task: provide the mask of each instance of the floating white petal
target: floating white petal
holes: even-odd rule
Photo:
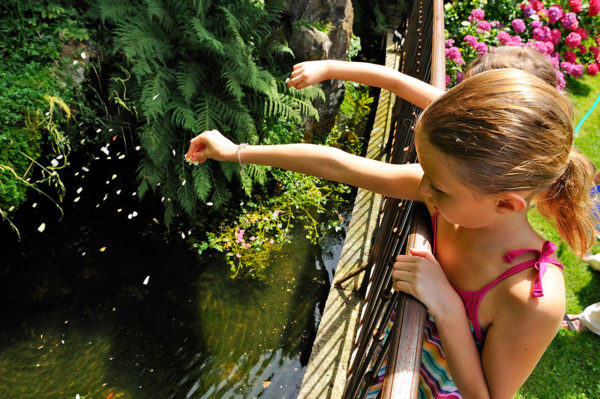
[[[152,100],[154,100],[159,97],[160,93],[157,93],[157,94],[153,96]]]
[[[80,194],[82,192],[83,188],[81,186],[79,189],[78,187],[77,194]]]
[[[107,147],[101,147],[101,149],[100,150],[107,155],[109,155],[109,151]]]
[[[150,276],[149,275],[147,276],[146,277],[143,282],[143,285],[147,285],[149,281]]]
[[[38,231],[41,232],[43,232],[44,231],[46,227],[45,223],[43,223],[38,227]]]

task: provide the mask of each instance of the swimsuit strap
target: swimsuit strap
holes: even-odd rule
[[[551,263],[563,269],[563,265],[557,260],[550,256],[552,254],[556,251],[557,247],[552,241],[545,241],[540,252],[538,249],[520,249],[511,251],[504,255],[504,259],[508,264],[512,263],[515,258],[524,253],[529,252],[533,252],[537,254],[536,259],[526,261],[503,273],[497,280],[505,278],[514,273],[509,273],[514,269],[522,265],[528,265],[525,267],[529,267],[533,265],[538,272],[538,275],[533,285],[532,295],[535,297],[542,297],[543,295],[542,279],[546,271],[547,271],[548,263]]]

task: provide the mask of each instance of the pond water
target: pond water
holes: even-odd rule
[[[69,188],[64,204],[64,217],[59,221],[58,212],[45,200],[34,198],[13,217],[21,228],[21,243],[2,225],[2,259],[0,271],[0,398],[79,398],[83,399],[154,398],[293,398],[297,395],[340,251],[344,232],[326,238],[322,246],[313,246],[297,231],[291,244],[272,256],[265,282],[230,279],[224,259],[217,254],[199,258],[186,241],[187,231],[167,231],[160,223],[160,206],[137,198],[134,182],[135,151],[122,154],[103,150],[90,159],[75,159],[63,175]]]

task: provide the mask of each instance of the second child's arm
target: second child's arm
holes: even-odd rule
[[[320,61],[309,61],[297,64],[293,67],[293,71],[288,82],[288,87],[295,87],[301,89],[328,79],[338,79],[352,81],[376,87],[383,88],[394,93],[398,96],[422,108],[426,107],[438,98],[444,91],[413,77],[404,74],[391,68],[376,64],[368,63],[331,60],[324,60]]]
[[[423,200],[417,188],[423,174],[419,164],[402,165],[390,164],[350,154],[336,148],[309,144],[264,145],[248,146],[237,151],[237,146],[216,130],[201,133],[192,140],[185,158],[194,162],[203,162],[207,159],[222,161],[238,162],[238,154],[241,162],[273,166],[359,187],[391,197],[419,201]]]

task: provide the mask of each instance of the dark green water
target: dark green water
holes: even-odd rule
[[[59,222],[57,212],[41,200],[32,199],[13,219],[20,224],[23,238],[19,244],[3,225],[0,276],[0,398],[233,398],[295,398],[298,392],[342,242],[342,234],[327,238],[321,247],[311,246],[299,231],[281,253],[273,254],[265,283],[230,279],[224,260],[217,255],[199,258],[184,239],[186,231],[167,231],[152,219],[160,219],[160,210],[153,204],[139,201],[135,193],[133,172],[114,153],[109,161],[99,154],[97,159],[90,159],[66,171],[70,191],[65,200],[65,216]],[[44,222],[43,233],[37,229]]]

